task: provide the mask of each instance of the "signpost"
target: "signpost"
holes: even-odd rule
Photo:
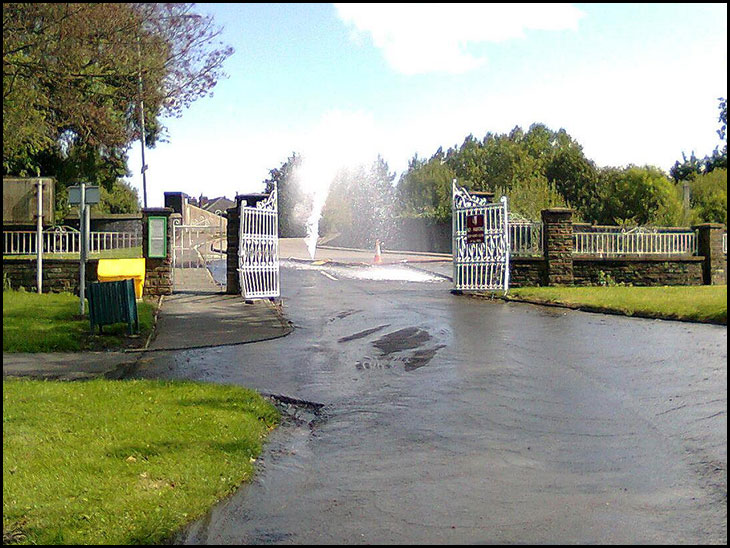
[[[90,205],[100,203],[100,192],[98,186],[87,186],[86,183],[69,187],[69,204],[79,206],[79,218],[81,242],[80,243],[80,314],[83,316],[85,312],[85,270],[89,247],[90,209]]]
[[[36,235],[37,267],[37,290],[38,294],[42,294],[42,273],[43,251],[43,226],[42,222],[43,218],[43,204],[42,200],[43,192],[43,183],[40,178],[37,183],[37,231]]]

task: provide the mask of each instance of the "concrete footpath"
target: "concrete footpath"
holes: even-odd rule
[[[144,349],[112,352],[46,353],[23,354],[3,353],[3,377],[25,377],[62,380],[81,380],[102,377],[115,379],[122,378],[150,353],[250,343],[284,337],[293,330],[277,304],[268,300],[258,300],[247,304],[240,295],[228,295],[222,292],[207,269],[178,269],[175,273],[175,293],[162,299],[153,334]],[[318,247],[314,260],[310,256],[303,239],[280,239],[280,257],[282,261],[308,262],[315,265],[327,263],[349,266],[374,265],[375,251],[328,247]],[[451,255],[384,251],[381,255],[381,266],[406,266],[451,278]]]
[[[28,377],[42,379],[69,380],[83,380],[101,377],[116,379],[122,378],[149,354],[158,351],[170,351],[236,344],[243,344],[287,336],[293,330],[283,316],[277,304],[266,300],[258,300],[247,304],[240,295],[228,295],[221,292],[206,269],[189,269],[185,272],[176,271],[176,293],[162,299],[153,334],[146,348],[137,350],[113,352],[39,353],[3,353],[3,377]]]

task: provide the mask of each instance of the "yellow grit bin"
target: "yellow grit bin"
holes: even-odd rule
[[[142,298],[145,276],[145,258],[129,258],[127,259],[99,259],[98,265],[97,278],[99,282],[118,281],[131,278],[134,281],[135,293],[137,300]]]

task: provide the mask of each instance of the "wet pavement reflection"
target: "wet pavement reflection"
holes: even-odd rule
[[[725,327],[624,318],[452,295],[444,279],[376,281],[333,270],[288,265],[281,271],[284,313],[295,325],[294,333],[278,341],[159,355],[144,375],[241,384],[274,396],[291,417],[270,439],[255,481],[180,535],[179,543],[261,544],[358,543],[713,543],[726,541],[727,351]]]

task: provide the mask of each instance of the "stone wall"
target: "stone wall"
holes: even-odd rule
[[[706,285],[722,285],[727,283],[727,257],[723,250],[722,239],[726,229],[722,224],[707,223],[693,227],[697,232],[698,255],[704,257],[703,268],[703,283]]]
[[[42,291],[57,293],[62,292],[79,293],[80,277],[80,264],[78,260],[46,259],[44,257],[42,267]],[[23,288],[28,291],[37,292],[37,281],[36,277],[37,267],[36,259],[3,259],[3,274],[13,289]],[[98,259],[91,259],[86,262],[85,278],[87,284],[97,280]]]
[[[542,286],[548,285],[547,263],[543,257],[510,257],[510,287],[519,287]]]
[[[584,256],[573,256],[574,285],[596,285],[610,281],[637,286],[644,286],[703,285],[703,269],[704,257],[681,257],[673,258],[630,256],[613,259]]]
[[[141,223],[142,227],[143,255],[146,259],[146,267],[144,289],[144,296],[172,295],[173,290],[172,247],[172,224],[174,217],[170,208],[153,208],[144,210]],[[43,257],[43,292],[66,292],[79,293],[79,260],[50,259]],[[36,291],[36,259],[3,259],[3,275],[12,288],[17,289],[21,286],[30,291]],[[148,216],[167,216],[167,256],[163,258],[148,258]],[[97,281],[98,259],[89,259],[86,264],[86,283]]]
[[[132,233],[141,237],[142,229],[142,223],[143,217],[141,213],[127,214],[98,214],[92,211],[90,222],[90,230],[93,232],[121,232]],[[64,225],[79,229],[79,220],[77,216],[70,215],[63,222]]]

